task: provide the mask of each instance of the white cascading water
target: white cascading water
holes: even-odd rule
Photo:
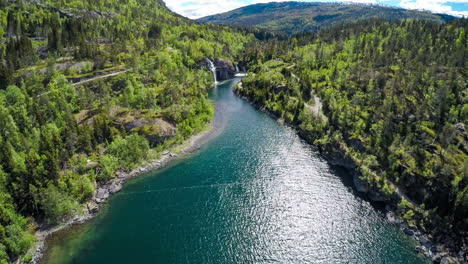
[[[243,77],[247,76],[247,74],[243,72],[241,72],[238,65],[235,66],[236,70],[235,76],[238,77]]]
[[[207,62],[209,63],[211,71],[212,71],[214,79],[215,84],[218,83],[217,80],[216,72],[216,68],[214,64],[211,60],[207,58]]]

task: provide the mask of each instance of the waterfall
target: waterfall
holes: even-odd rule
[[[238,65],[235,66],[236,71],[235,76],[238,77],[243,77],[247,76],[247,74],[243,72],[241,72]]]
[[[213,62],[212,60],[211,62],[211,60],[207,58],[206,60],[208,63],[213,74],[215,84],[217,83],[216,68]]]

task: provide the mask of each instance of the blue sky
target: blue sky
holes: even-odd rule
[[[172,10],[184,16],[191,18],[197,18],[213,14],[221,13],[251,4],[272,2],[274,0],[165,0],[168,7]],[[457,16],[463,16],[468,17],[468,0],[384,0],[342,0],[341,2],[368,3],[373,4],[381,4],[411,9],[427,10],[432,12],[449,14]],[[303,0],[303,2],[338,2],[335,0],[321,0],[317,1],[311,0]],[[284,2],[289,0],[277,0],[274,2]]]

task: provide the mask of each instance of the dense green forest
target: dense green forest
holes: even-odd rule
[[[375,18],[390,20],[413,19],[422,19],[439,23],[447,22],[455,18],[451,16],[443,14],[435,14],[380,5],[356,4],[334,3],[311,3],[287,1],[288,2],[277,2],[256,4],[243,7],[225,13],[204,17],[196,20],[203,23],[207,23],[243,27],[250,27],[254,26],[263,29],[285,33],[291,35],[306,32],[317,32],[324,28],[354,22],[360,20]]]
[[[426,21],[410,20],[391,22],[380,20],[368,20],[324,30],[317,34],[307,34],[289,41],[271,41],[262,45],[252,45],[243,54],[252,62],[250,66],[253,72],[236,88],[236,92],[290,124],[296,126],[304,138],[318,146],[323,153],[336,158],[336,153],[344,153],[344,161],[351,161],[360,176],[372,189],[376,190],[396,205],[401,217],[411,225],[415,225],[437,237],[452,238],[445,240],[450,246],[461,249],[468,227],[468,127],[468,71],[468,20],[462,19],[441,25]]]
[[[212,75],[197,63],[206,58],[223,58],[235,61],[245,44],[254,40],[254,35],[220,26],[200,25],[174,14],[167,9],[162,1],[148,0],[130,1],[101,0],[85,1],[69,1],[47,0],[42,1],[0,0],[0,230],[0,263],[12,262],[23,256],[33,242],[33,222],[55,224],[70,215],[79,214],[83,204],[94,195],[96,183],[111,180],[118,170],[130,170],[146,159],[157,157],[164,148],[182,141],[191,135],[204,129],[213,114],[213,107],[207,98],[207,91],[213,84]],[[112,73],[114,78],[104,78],[84,84],[73,83]]]
[[[323,5],[333,7],[315,14],[312,20],[304,20],[303,13],[289,14],[290,22],[276,16],[268,16],[276,21],[252,20],[247,24],[290,33],[323,29],[316,33],[303,33],[287,39],[281,34],[260,29],[250,29],[198,24],[169,11],[161,0],[42,1],[0,0],[0,263],[9,263],[21,258],[28,260],[26,253],[34,241],[36,223],[54,225],[79,212],[95,192],[96,184],[112,180],[118,171],[128,171],[146,160],[158,157],[161,151],[203,130],[213,115],[213,107],[207,98],[207,92],[213,83],[213,77],[201,63],[205,58],[219,58],[241,63],[250,69],[250,73],[237,88],[236,92],[297,128],[301,135],[330,157],[342,152],[344,159],[352,162],[363,181],[395,204],[402,218],[437,237],[453,237],[454,247],[461,246],[462,232],[468,232],[468,151],[467,147],[468,93],[467,85],[468,19],[449,21],[452,17],[398,9],[357,5]],[[381,17],[394,20],[373,19],[350,23],[358,18]],[[410,17],[424,19],[394,21]]]

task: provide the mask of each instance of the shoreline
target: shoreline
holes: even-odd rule
[[[83,213],[76,214],[66,221],[57,225],[47,225],[39,226],[34,234],[36,241],[26,254],[32,256],[30,262],[25,262],[20,259],[16,263],[24,263],[39,264],[44,256],[48,248],[47,243],[47,239],[52,235],[56,233],[78,224],[82,224],[94,218],[100,212],[102,208],[107,202],[111,195],[119,192],[126,181],[166,167],[170,163],[184,155],[192,153],[200,149],[201,145],[211,138],[215,133],[218,128],[215,125],[218,113],[216,106],[215,108],[215,115],[210,123],[207,124],[206,129],[197,134],[193,135],[181,144],[175,145],[168,150],[163,151],[158,158],[146,161],[134,169],[129,172],[117,172],[115,178],[107,183],[101,184],[96,183],[96,189],[93,198],[83,205]]]
[[[354,164],[348,158],[344,156],[342,152],[335,151],[327,154],[318,149],[318,152],[330,165],[342,167],[348,171],[353,179],[354,189],[358,192],[364,194],[371,202],[385,202],[385,208],[381,211],[384,215],[384,217],[388,223],[396,227],[416,243],[416,252],[423,255],[433,263],[463,263],[463,257],[451,248],[442,243],[438,242],[434,236],[429,232],[422,231],[419,227],[411,226],[402,219],[396,212],[396,207],[391,200],[385,201],[380,201],[378,198],[384,197],[379,191],[368,187],[367,184],[360,179],[358,174],[354,168]],[[234,94],[247,102],[259,111],[264,113],[282,125],[292,128],[299,137],[306,141],[309,145],[314,146],[304,135],[302,130],[298,127],[287,123],[282,119],[278,117],[263,106],[252,102],[249,98],[240,94],[235,90],[233,90]]]

